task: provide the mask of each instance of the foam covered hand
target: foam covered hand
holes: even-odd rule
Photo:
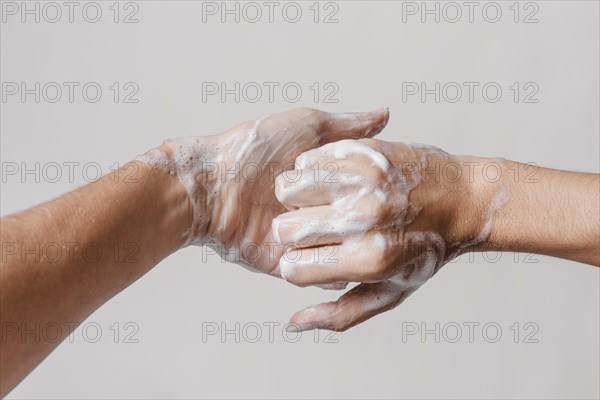
[[[317,328],[344,330],[382,312],[395,307],[435,274],[441,266],[457,255],[483,242],[489,233],[493,214],[507,200],[507,192],[499,184],[473,196],[475,189],[468,178],[468,167],[478,163],[470,158],[452,156],[434,147],[385,142],[372,139],[338,141],[301,154],[296,161],[298,171],[281,174],[276,181],[276,196],[290,211],[277,217],[273,222],[273,231],[280,242],[293,244],[280,259],[280,274],[288,281],[300,286],[317,285],[338,285],[342,288],[344,282],[362,282],[336,301],[310,307],[294,315],[291,320],[301,330]]]
[[[276,198],[274,192],[275,177],[285,170],[294,169],[294,159],[303,152],[340,139],[372,137],[385,127],[389,115],[386,108],[367,113],[329,113],[307,108],[300,108],[238,125],[219,135],[204,137],[187,137],[167,141],[161,146],[137,158],[153,167],[178,176],[189,195],[191,215],[185,245],[194,244],[211,246],[225,259],[247,266],[254,270],[278,275],[277,265],[284,248],[273,239],[271,228],[273,218],[287,211]]]

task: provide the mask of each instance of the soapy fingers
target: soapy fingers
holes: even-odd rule
[[[349,210],[327,205],[300,209],[282,214],[272,221],[273,236],[282,244],[289,244],[299,248],[312,247],[317,245],[334,244],[341,243],[344,239],[358,235],[362,236],[378,221],[367,211],[358,208]]]
[[[285,253],[280,262],[281,275],[286,280],[299,286],[326,284],[342,281],[364,282],[335,301],[307,308],[295,314],[289,321],[300,331],[318,328],[339,331],[343,331],[376,315],[394,308],[435,274],[441,266],[445,249],[443,244],[432,233],[410,232],[405,235],[402,249],[397,251],[398,257],[392,257],[382,251],[380,234],[372,235],[361,243],[344,244],[335,256],[335,262],[326,263],[323,258],[313,257],[320,252],[320,248],[302,249],[302,253]]]
[[[389,274],[389,256],[381,243],[383,239],[379,233],[374,233],[363,239],[350,241],[342,244],[308,248],[290,249],[281,257],[279,264],[280,273],[285,280],[295,285],[302,287],[334,283],[341,281],[364,282],[376,282],[386,279]]]
[[[337,282],[357,282],[362,283],[334,302],[322,304],[299,312],[291,320],[298,330],[319,328],[343,330],[394,307],[428,280],[446,260],[446,242],[436,230],[439,226],[435,220],[430,226],[427,219],[414,220],[424,214],[422,204],[410,204],[409,195],[424,181],[419,171],[403,168],[405,161],[422,166],[428,161],[421,150],[401,144],[395,145],[371,139],[336,141],[305,153],[296,158],[297,168],[308,176],[292,181],[277,180],[276,197],[291,211],[280,215],[273,222],[273,231],[282,242],[295,245],[287,249],[279,261],[278,269],[284,279],[298,286],[331,285]],[[334,163],[341,168],[327,182],[322,162]],[[334,248],[335,252],[324,252],[324,248]]]
[[[355,174],[340,172],[339,164],[335,163],[330,163],[322,166],[323,169],[302,169],[285,172],[277,177],[275,183],[275,192],[278,199],[287,209],[292,210],[301,207],[317,206],[331,204],[339,198],[347,195],[360,189],[364,182],[364,178]]]

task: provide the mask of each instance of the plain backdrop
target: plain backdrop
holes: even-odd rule
[[[71,23],[65,4],[38,2],[40,22],[22,10],[22,2],[2,2],[1,51],[2,101],[1,105],[2,215],[22,210],[75,188],[174,136],[216,134],[242,121],[304,105],[334,111],[355,111],[390,106],[391,120],[380,137],[385,140],[431,143],[453,153],[495,156],[569,170],[599,173],[599,1],[476,2],[470,23],[468,5],[439,2],[362,1],[253,3],[182,1],[76,2]],[[526,254],[481,254],[451,263],[398,308],[343,333],[286,337],[282,327],[298,308],[336,298],[337,294],[314,288],[301,289],[225,262],[201,248],[187,248],[173,255],[88,318],[85,332],[78,330],[19,385],[8,398],[220,398],[243,397],[292,398],[599,398],[599,269],[573,262]],[[221,85],[230,91],[223,99],[206,91]],[[406,91],[422,85],[432,92],[424,97]],[[421,14],[422,9],[439,10],[439,23],[435,14]],[[240,13],[234,14],[221,14],[222,6]],[[439,100],[435,101],[435,82],[439,82]],[[103,95],[92,103],[97,86]],[[472,102],[465,81],[474,88]],[[21,89],[34,91],[21,99]],[[67,86],[74,87],[71,103]],[[236,102],[235,83],[241,87]],[[270,99],[267,84],[275,88]]]

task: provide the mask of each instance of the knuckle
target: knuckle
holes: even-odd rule
[[[368,221],[370,226],[371,226],[377,223],[385,213],[385,207],[374,200],[365,202],[360,211],[365,221]]]
[[[282,173],[281,175],[277,176],[275,180],[275,195],[277,199],[281,202],[285,201],[287,197],[287,193],[289,190],[289,185],[288,181],[284,176]]]
[[[309,150],[303,153],[296,157],[294,165],[295,170],[296,169],[310,168],[318,159],[320,155],[320,148]]]
[[[387,255],[385,251],[381,250],[373,250],[366,261],[367,262],[366,267],[361,268],[359,272],[359,278],[361,282],[376,282],[380,281],[384,279],[389,269],[389,263]]]

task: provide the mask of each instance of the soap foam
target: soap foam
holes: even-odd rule
[[[434,146],[422,145],[406,146],[405,151],[409,158],[414,157],[420,160],[422,168],[406,173],[400,168],[393,168],[385,155],[359,141],[346,140],[329,144],[305,153],[297,158],[298,167],[305,169],[330,159],[351,161],[354,156],[367,156],[371,163],[367,168],[378,168],[385,173],[384,182],[368,178],[360,173],[350,174],[337,174],[340,178],[338,182],[320,187],[331,199],[330,207],[335,211],[324,220],[297,221],[298,229],[293,237],[298,240],[311,235],[316,237],[333,233],[344,236],[343,248],[347,257],[356,257],[367,248],[376,248],[386,259],[388,251],[401,252],[402,256],[392,275],[374,285],[380,285],[375,295],[368,294],[368,300],[362,303],[363,311],[367,312],[397,305],[432,277],[443,265],[456,256],[458,252],[481,243],[489,237],[495,213],[507,203],[510,196],[506,186],[500,186],[484,216],[484,224],[478,235],[464,243],[448,244],[439,233],[426,231],[405,231],[406,227],[414,223],[414,217],[408,220],[409,209],[418,215],[423,208],[409,204],[410,193],[421,184],[423,177],[421,171],[428,171],[428,155],[434,154],[448,160],[449,154]],[[300,185],[278,186],[277,197],[283,202],[290,201],[300,191],[309,187],[311,183],[302,181]],[[386,221],[380,221],[381,215],[365,212],[365,205],[373,210],[386,210]],[[385,230],[392,232],[391,237],[401,239],[402,243],[395,243],[384,235]],[[302,264],[284,266],[288,273],[293,273]],[[379,147],[390,154],[393,150],[383,142]],[[274,232],[279,232],[279,220],[273,227]],[[357,189],[357,181],[363,186]],[[342,190],[345,186],[354,190]],[[371,235],[371,240],[367,241],[367,235]]]
[[[235,205],[227,201],[222,201],[218,197],[223,185],[228,185],[233,178],[224,179],[223,174],[219,174],[208,182],[199,182],[200,178],[214,173],[215,169],[226,168],[238,168],[246,162],[255,148],[262,145],[264,141],[259,138],[258,131],[261,123],[269,116],[265,116],[255,121],[253,126],[249,129],[240,129],[219,140],[215,140],[213,136],[197,137],[190,136],[166,140],[160,148],[151,150],[135,159],[145,163],[151,167],[173,175],[177,175],[185,189],[191,202],[192,210],[192,220],[189,228],[185,235],[186,240],[182,246],[212,244],[216,248],[216,243],[220,243],[218,233],[224,230],[225,218],[211,218],[215,208],[219,206],[219,212],[226,212]],[[207,234],[209,222],[215,224],[216,237]],[[219,251],[235,251],[228,248]],[[231,191],[235,190],[234,185],[230,185]],[[234,160],[232,164],[229,160]]]
[[[338,160],[343,160],[355,155],[362,155],[368,157],[372,162],[371,166],[375,166],[387,173],[389,166],[389,162],[384,155],[359,141],[346,139],[324,145],[318,149],[306,152],[298,157],[296,163],[303,168],[308,168],[315,164],[321,159],[323,155],[328,155]]]

